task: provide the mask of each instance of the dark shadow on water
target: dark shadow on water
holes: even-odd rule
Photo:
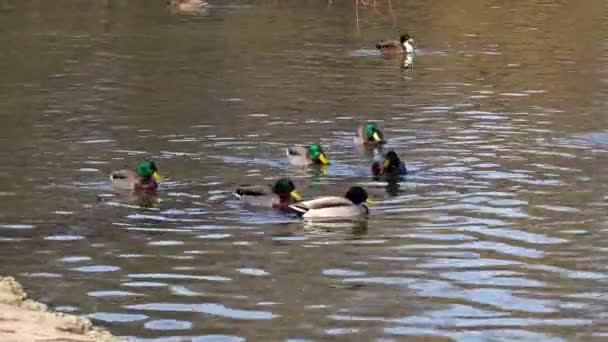
[[[132,204],[140,207],[141,208],[145,208],[147,209],[152,208],[160,208],[160,203],[161,203],[160,199],[156,194],[152,194],[144,193],[145,194],[141,194],[135,198],[132,202]]]
[[[400,192],[400,182],[399,184],[400,177],[397,179],[391,180],[387,182],[386,190],[389,195],[392,196],[398,196]]]
[[[401,187],[400,189],[401,183],[406,179],[402,176],[393,176],[389,177],[385,176],[375,176],[371,179],[376,182],[386,182],[386,186],[385,187],[387,194],[394,197],[394,196],[398,196],[401,192]]]

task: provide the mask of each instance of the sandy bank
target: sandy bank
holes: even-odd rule
[[[44,304],[28,299],[20,284],[11,277],[0,277],[0,342],[50,341],[91,342],[113,342],[121,340],[102,329],[93,327],[91,322],[83,317],[61,313],[49,312]]]

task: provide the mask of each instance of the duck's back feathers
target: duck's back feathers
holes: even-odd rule
[[[286,152],[288,156],[303,156],[303,157],[307,156],[307,152],[308,153],[305,147],[299,146],[293,146],[286,149]]]
[[[236,189],[233,193],[233,195],[243,202],[250,205],[254,206],[263,207],[272,207],[276,201],[275,200],[275,195],[273,194],[270,186],[258,185],[254,185],[250,186],[242,186]]]
[[[255,185],[251,186],[242,186],[236,189],[233,194],[236,196],[240,198],[243,196],[258,196],[271,195],[272,193],[271,188],[267,186]]]
[[[286,153],[288,160],[291,165],[298,166],[306,166],[313,163],[308,156],[308,152],[306,148],[301,146],[293,146],[286,149]]]
[[[369,212],[365,205],[356,205],[351,201],[343,197],[332,196],[330,197],[322,197],[311,200],[296,203],[289,206],[293,211],[304,218],[341,218],[355,217],[365,215]]]
[[[299,202],[294,204],[302,208],[311,209],[317,209],[334,207],[347,206],[354,205],[351,201],[343,197],[335,196],[329,196],[325,197],[321,197],[314,199],[306,201]]]
[[[239,195],[235,194],[240,200],[242,202],[253,207],[268,208],[273,208],[279,203],[279,199],[275,196],[269,195]]]
[[[110,179],[112,183],[113,188],[121,190],[134,190],[137,183],[139,183],[139,177],[134,171],[130,170],[117,170],[110,173]]]
[[[201,0],[169,0],[169,4],[179,11],[184,12],[199,12],[205,9],[208,5],[207,1]]]
[[[366,140],[364,137],[363,126],[364,125],[359,125],[358,129],[357,130],[357,135],[354,139],[354,143],[357,145],[364,145]]]
[[[396,50],[403,51],[403,47],[401,43],[399,41],[393,40],[386,40],[384,41],[379,41],[376,45],[376,49],[381,50]]]

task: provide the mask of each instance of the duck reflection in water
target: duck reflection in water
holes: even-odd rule
[[[368,221],[365,219],[354,219],[356,220],[346,221],[313,221],[307,220],[303,221],[304,229],[305,233],[309,235],[325,235],[329,233],[334,234],[337,232],[350,232],[353,236],[354,240],[368,233]]]
[[[162,201],[160,197],[156,193],[144,192],[136,192],[118,191],[116,194],[122,199],[121,202],[126,202],[122,206],[136,207],[144,209],[159,209]],[[110,201],[107,197],[103,196],[97,196],[97,202],[99,203],[103,202]]]
[[[142,193],[138,194],[131,194],[130,199],[130,203],[141,208],[150,209],[156,209],[160,208],[161,199],[154,193]]]

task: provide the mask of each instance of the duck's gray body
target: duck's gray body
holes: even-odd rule
[[[291,165],[296,166],[302,167],[310,165],[314,163],[310,158],[308,154],[308,150],[304,147],[300,146],[293,146],[286,149],[286,153],[288,160]]]
[[[298,213],[304,218],[351,218],[365,216],[370,212],[365,204],[356,205],[351,201],[344,197],[332,196],[327,197],[320,197],[312,200],[299,202],[289,206],[293,210]]]

